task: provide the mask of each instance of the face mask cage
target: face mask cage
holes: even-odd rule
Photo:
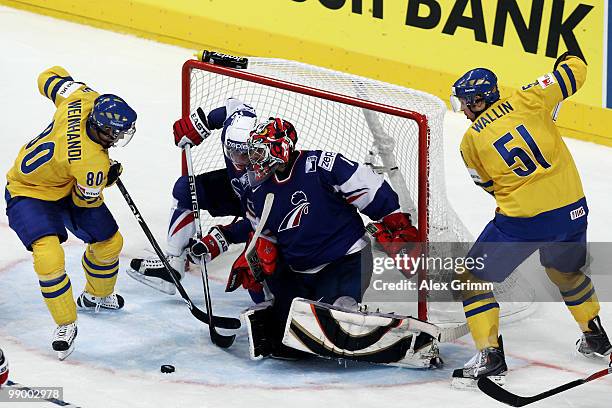
[[[249,157],[248,175],[250,184],[254,187],[260,184],[269,178],[283,162],[282,159],[275,157],[271,154],[269,144],[259,141],[248,140],[248,159]]]
[[[465,107],[469,107],[485,99],[482,94],[476,94],[457,96],[457,90],[454,86],[452,89],[452,93],[450,96],[450,103],[452,108],[454,112],[459,112],[463,111]]]
[[[224,145],[224,152],[226,157],[230,159],[230,160],[237,169],[242,170],[246,169],[250,162],[248,152],[247,150],[229,147],[226,145]]]
[[[114,128],[110,126],[105,126],[94,120],[91,120],[92,124],[95,130],[102,134],[106,138],[112,147],[113,146],[124,147],[130,142],[134,135],[136,130],[135,123],[132,123],[131,127],[127,129],[120,129]]]
[[[452,108],[454,112],[459,112],[463,110],[467,107],[471,109],[472,106],[482,101],[488,106],[499,100],[500,96],[498,88],[496,84],[494,74],[491,73],[493,79],[487,78],[483,78],[467,80],[459,79],[451,89],[450,102]]]
[[[457,96],[456,88],[454,86],[452,89],[452,93],[450,96],[450,101],[451,107],[454,112],[458,112],[462,111],[464,106],[465,100]]]

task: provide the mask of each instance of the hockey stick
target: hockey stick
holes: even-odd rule
[[[530,397],[519,396],[504,389],[488,378],[486,377],[480,378],[477,383],[480,390],[490,397],[498,401],[514,407],[521,407],[557,394],[602,377],[612,373],[612,367],[597,372],[585,378],[572,381],[552,389]]]
[[[36,387],[28,387],[18,383],[8,380],[5,386],[0,389],[0,401],[13,402],[25,402],[27,401],[34,402],[38,400],[48,402],[64,408],[79,408],[78,406],[60,399],[49,397],[51,398],[45,398],[41,396],[37,398],[28,396],[31,394],[36,395],[43,390],[41,390]],[[13,389],[17,391],[21,391],[26,393],[27,397],[17,396],[11,399],[11,397],[3,394],[9,394],[9,389]]]
[[[235,334],[229,335],[222,335],[216,331],[215,322],[210,318],[213,314],[209,285],[207,267],[205,258],[201,255],[200,259],[201,273],[204,290],[204,295],[207,311],[209,315],[209,329],[211,340],[214,344],[222,348],[229,348],[233,343],[235,339]],[[200,219],[200,212],[197,197],[196,185],[191,154],[191,147],[188,143],[184,148],[186,160],[191,198],[197,239],[199,240],[203,237]]]
[[[246,259],[256,281],[261,282],[265,280],[263,268],[255,248],[257,239],[260,237],[269,215],[274,201],[274,194],[269,192],[266,196],[262,212],[259,223],[249,244],[245,252]]]
[[[422,321],[417,319],[412,319],[415,320],[411,323],[410,327],[427,333],[431,335],[439,341],[439,342],[444,343],[451,342],[460,338],[468,334],[469,330],[467,323],[463,323],[457,326],[447,327],[441,327],[436,325],[432,323],[426,323]],[[436,326],[433,330],[429,327],[427,327],[431,325]]]
[[[425,323],[420,327],[414,327],[426,332],[430,334],[440,342],[451,342],[460,338],[468,334],[469,332],[469,328],[467,322],[451,327],[440,327],[436,325],[436,330],[432,331],[429,323]],[[374,235],[378,230],[378,227],[373,224],[375,223],[369,223],[365,228],[367,233],[374,239],[376,239]],[[405,254],[405,248],[397,254],[401,256]],[[422,322],[421,320],[413,319],[417,322]],[[402,271],[402,274],[406,275]]]
[[[116,183],[128,205],[141,227],[157,255],[167,270],[182,298],[187,305],[194,317],[203,322],[208,324],[210,320],[210,316],[195,306],[189,297],[183,286],[172,271],[174,270],[170,265],[165,255],[158,244],[128,192],[121,180],[119,178]],[[216,316],[212,316],[212,320],[215,325],[227,329],[238,329],[241,325],[239,319]]]

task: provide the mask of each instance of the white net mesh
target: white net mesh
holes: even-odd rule
[[[335,102],[320,96],[312,96],[265,85],[223,74],[213,73],[193,67],[190,74],[190,84],[183,97],[189,99],[190,112],[200,107],[206,112],[225,104],[226,98],[235,97],[254,107],[260,120],[273,116],[279,116],[293,123],[298,132],[298,149],[315,149],[338,152],[355,161],[372,163],[388,170],[396,165],[399,170],[385,173],[400,196],[403,210],[411,213],[416,221],[418,186],[426,180],[418,172],[419,128],[415,121],[399,116],[364,109],[345,103]],[[429,158],[429,172],[428,241],[433,242],[466,242],[474,240],[448,203],[444,181],[443,122],[446,107],[440,99],[426,93],[344,73],[292,61],[262,58],[250,58],[247,72],[316,89],[413,111],[426,115],[430,129]],[[217,133],[213,133],[202,145],[192,151],[195,173],[199,174],[224,167],[222,147]],[[451,322],[464,320],[460,304],[447,302],[429,305],[429,320]],[[512,300],[511,291],[518,285],[515,278],[497,287],[496,293],[503,300]],[[513,314],[526,308],[527,304],[502,307],[502,313]],[[232,221],[203,217],[203,231],[214,224]],[[449,276],[438,276],[433,278],[444,281]]]

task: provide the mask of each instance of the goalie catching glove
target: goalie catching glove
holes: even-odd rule
[[[209,125],[208,124],[206,115],[200,107],[194,112],[192,112],[188,118],[182,118],[176,121],[173,126],[174,140],[176,145],[181,148],[187,145],[197,146],[210,135]]]
[[[366,228],[367,232],[375,239],[389,257],[394,258],[397,256],[416,258],[421,255],[421,246],[418,242],[418,231],[411,223],[410,214],[395,212],[383,218],[381,222],[368,224]],[[400,268],[398,264],[398,268],[406,277],[411,277],[415,275],[416,271],[405,266]]]
[[[380,222],[374,223],[370,223],[367,227],[368,232],[372,235],[390,257],[394,257],[398,254],[410,253],[410,255],[418,256],[419,245],[410,244],[418,241],[418,231],[411,223],[410,215],[406,213],[397,212],[385,216]]]
[[[263,289],[261,283],[257,282],[248,264],[246,257],[246,249],[253,236],[252,231],[243,251],[233,264],[228,280],[225,291],[230,292],[234,291],[240,286],[246,289],[254,292],[261,293]],[[260,237],[256,242],[255,248],[265,276],[270,276],[275,272],[278,252],[275,244],[268,240]]]
[[[205,261],[209,262],[229,249],[229,242],[226,238],[222,230],[223,226],[214,226],[209,231],[208,235],[204,236],[200,240],[192,238],[189,240],[188,249],[188,255],[192,263],[198,263],[198,258],[204,257]]]

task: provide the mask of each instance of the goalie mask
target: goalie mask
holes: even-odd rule
[[[104,94],[95,99],[93,108],[88,120],[91,127],[98,132],[98,137],[105,148],[118,145],[123,146],[128,144],[132,138],[135,132],[135,124],[137,117],[136,112],[121,98],[112,94]]]
[[[255,130],[251,132],[248,142],[248,155],[250,163],[248,174],[250,183],[252,187],[259,185],[267,179],[276,171],[279,166],[288,164],[290,159],[291,154],[295,149],[295,145],[297,142],[297,133],[293,125],[289,122],[280,118],[270,118],[268,121],[257,126]]]
[[[256,124],[256,117],[252,116],[237,115],[232,121],[225,131],[223,147],[225,156],[229,159],[238,171],[245,171],[249,163],[248,148],[248,142],[250,134]]]

